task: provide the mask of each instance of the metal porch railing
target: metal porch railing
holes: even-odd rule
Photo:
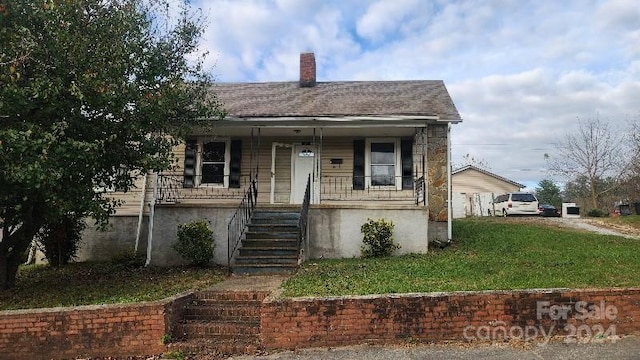
[[[392,178],[394,184],[404,184],[405,189],[397,185],[374,185],[376,180],[369,176],[364,176],[356,178],[356,183],[364,184],[362,189],[354,189],[354,176],[340,176],[326,175],[321,177],[320,192],[321,201],[393,201],[422,204],[424,197],[424,178],[422,177],[415,179],[398,176]]]
[[[256,180],[252,180],[249,185],[241,202],[228,224],[228,266],[230,272],[232,260],[245,232],[246,226],[249,222],[257,204],[258,193],[257,182]]]
[[[298,262],[300,263],[304,262],[306,256],[305,251],[307,247],[308,238],[307,233],[308,215],[310,203],[311,193],[311,175],[309,175],[306,186],[303,202],[301,206],[299,222],[298,227],[298,247],[299,251]]]

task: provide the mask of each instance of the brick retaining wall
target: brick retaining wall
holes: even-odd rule
[[[338,346],[365,343],[387,344],[408,341],[434,342],[451,340],[460,341],[500,341],[511,338],[543,340],[546,335],[568,336],[568,339],[595,340],[610,336],[640,333],[640,289],[570,290],[543,290],[466,292],[284,299],[274,296],[266,298],[261,309],[261,344],[268,349],[287,349],[323,346]],[[88,306],[83,307],[9,311],[0,312],[0,359],[49,359],[110,356],[121,357],[162,353],[167,349],[160,341],[182,317],[184,307],[192,298],[191,293],[163,301],[125,305]]]
[[[0,312],[0,359],[47,359],[108,356],[123,356],[158,354],[163,352],[167,349],[161,342],[163,335],[170,333],[171,326],[180,318],[184,303],[190,299],[190,295],[185,295],[158,302],[124,305],[83,306],[79,307],[7,311]]]
[[[502,341],[506,339],[542,340],[549,335],[567,336],[567,339],[597,340],[616,335],[640,333],[640,289],[578,290],[559,290],[500,292],[496,291],[339,297],[313,299],[309,298],[287,299],[267,298],[263,306],[261,322],[261,333],[264,346],[271,349],[289,349],[306,347],[351,345],[361,343],[395,343],[409,340],[414,341],[435,342],[448,340],[461,341]]]

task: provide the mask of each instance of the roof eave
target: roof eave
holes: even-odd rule
[[[236,127],[259,127],[263,126],[278,127],[384,127],[388,126],[401,127],[421,127],[430,123],[453,122],[456,120],[441,119],[435,115],[384,115],[332,116],[322,115],[320,116],[261,116],[239,117],[229,116],[223,119],[215,122],[215,126],[227,127],[231,126]]]

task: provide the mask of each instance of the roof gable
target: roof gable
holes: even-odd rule
[[[433,116],[442,121],[458,122],[462,120],[442,80],[426,80],[422,81],[363,81],[341,82],[318,82],[314,87],[300,87],[298,82],[234,83],[214,83],[212,90],[221,102],[230,117],[281,117],[346,116],[387,116],[391,115],[414,116]]]
[[[452,171],[452,175],[454,175],[466,171],[470,170],[474,170],[488,176],[498,179],[498,180],[506,182],[512,185],[517,186],[520,188],[525,188],[526,186],[498,175],[490,172],[486,170],[476,167],[472,165],[468,165],[461,168]]]

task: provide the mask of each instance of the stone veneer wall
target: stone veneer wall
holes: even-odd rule
[[[430,241],[443,242],[447,240],[448,202],[448,165],[447,161],[448,139],[448,126],[444,124],[430,125],[427,128],[427,165],[428,169],[427,190],[429,214],[429,237]]]

